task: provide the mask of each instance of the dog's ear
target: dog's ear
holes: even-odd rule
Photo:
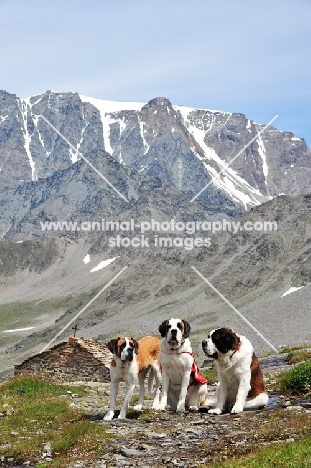
[[[167,326],[168,320],[166,320],[159,326],[158,330],[163,338],[166,336],[167,328]]]
[[[236,348],[234,348],[236,341],[239,341],[239,339],[235,333],[230,329],[225,328],[221,328],[214,331],[211,337],[213,342],[215,346],[219,352],[224,354],[228,352],[229,350],[233,350]]]
[[[111,353],[114,354],[116,353],[116,349],[118,340],[119,338],[115,339],[113,339],[109,341],[106,345]]]
[[[225,353],[233,349],[235,349],[234,348],[236,341],[236,337],[232,334],[227,334],[226,336],[225,334],[223,346],[224,346],[224,351]]]
[[[185,320],[184,319],[182,320],[184,327],[184,331],[183,336],[184,338],[188,338],[190,334],[191,328],[190,324]]]
[[[139,345],[138,341],[137,341],[131,337],[132,342],[133,340],[134,347],[134,351],[137,356],[138,353]]]

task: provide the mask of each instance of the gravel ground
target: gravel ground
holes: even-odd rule
[[[209,415],[206,410],[198,412],[186,412],[182,414],[178,414],[168,411],[162,412],[150,411],[146,413],[141,413],[129,410],[128,419],[124,420],[115,419],[110,422],[108,432],[115,436],[103,446],[104,455],[94,464],[89,464],[83,460],[73,463],[70,468],[107,468],[127,466],[150,468],[156,468],[161,466],[174,467],[194,468],[206,464],[212,464],[217,461],[223,461],[232,456],[238,456],[248,451],[255,445],[265,445],[273,442],[260,435],[260,428],[264,425],[269,423],[272,414],[277,411],[283,411],[285,424],[280,430],[278,440],[294,441],[299,439],[302,435],[289,428],[286,419],[290,413],[289,408],[294,411],[304,413],[309,428],[311,421],[310,401],[305,401],[303,406],[295,404],[294,401],[286,402],[284,396],[269,392],[270,399],[267,408],[259,411],[246,411],[237,415],[231,415],[227,414],[219,416]],[[89,396],[73,399],[71,406],[81,408],[93,419],[95,424],[108,424],[102,419],[108,406],[110,388],[109,384],[93,384]],[[261,364],[266,379],[273,379],[275,374],[290,367],[285,360],[286,356],[274,356],[263,359]],[[209,387],[210,398],[215,394],[215,385]],[[147,408],[152,402],[147,400],[146,404]],[[122,385],[121,394],[124,389]]]

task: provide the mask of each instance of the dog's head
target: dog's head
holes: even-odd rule
[[[165,338],[167,342],[171,347],[176,348],[180,347],[184,340],[189,337],[190,332],[191,328],[188,322],[183,319],[178,319],[173,318],[164,321],[159,327],[159,331],[162,337]]]
[[[106,344],[111,353],[112,353],[123,362],[127,361],[127,360],[131,362],[133,360],[134,354],[138,354],[138,342],[132,338],[124,337],[118,337],[115,339],[113,339]]]
[[[221,328],[213,330],[209,335],[207,339],[202,341],[202,347],[205,354],[209,357],[216,359],[219,357],[219,354],[225,354],[231,351],[237,351],[240,346],[240,339],[238,335],[232,330],[228,328]]]

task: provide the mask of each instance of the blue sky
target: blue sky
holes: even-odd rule
[[[0,47],[1,61],[0,88],[24,98],[49,90],[78,92],[85,95],[109,100],[146,102],[157,96],[165,96],[174,104],[242,113],[259,123],[267,123],[275,114],[280,115],[273,125],[281,130],[292,131],[296,136],[304,137],[311,148],[311,0],[90,0],[86,1],[76,0],[0,0]]]

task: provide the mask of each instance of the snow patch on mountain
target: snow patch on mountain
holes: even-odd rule
[[[31,169],[32,177],[32,181],[36,181],[37,179],[37,174],[35,162],[32,157],[31,150],[30,152],[31,135],[28,130],[28,123],[27,116],[28,112],[31,108],[30,102],[30,98],[26,98],[28,99],[22,99],[19,101],[20,107],[20,111],[22,115],[22,129],[24,137],[25,145],[25,150],[28,157]]]
[[[140,111],[145,104],[146,103],[128,102],[121,102],[105,100],[90,97],[82,95],[80,95],[81,102],[89,103],[96,107],[100,113],[103,129],[104,148],[108,153],[112,154],[114,149],[111,147],[110,136],[110,130],[111,124],[118,122],[120,126],[120,135],[126,126],[122,119],[117,118],[116,114],[123,111]],[[120,149],[119,162],[123,163]]]
[[[91,260],[90,256],[88,253],[83,259],[84,264],[88,264]]]
[[[300,287],[292,287],[281,296],[282,297],[284,297],[292,293],[297,291],[298,290],[303,288],[304,286]]]
[[[256,141],[257,141],[258,145],[258,150],[260,157],[261,155],[262,163],[263,173],[265,177],[266,184],[267,186],[268,168],[268,167],[266,155],[266,150],[260,133],[258,133],[258,137]]]
[[[146,140],[145,141],[144,132],[144,122],[139,121],[140,131],[141,137],[143,141],[144,147],[144,156],[147,152],[148,153],[150,147]]]
[[[130,102],[123,102],[104,100],[80,95],[81,102],[86,102],[90,103],[96,107],[100,111],[101,115],[105,116],[106,114],[117,113],[123,111],[130,110],[139,111],[146,103]]]
[[[186,112],[183,108],[183,117],[187,124],[187,128],[201,148],[205,156],[203,159],[194,148],[191,148],[198,159],[201,159],[207,171],[213,179],[214,185],[226,192],[235,201],[243,203],[245,209],[261,204],[264,196],[256,189],[249,184],[241,177],[224,161],[220,158],[214,149],[209,147],[205,142],[206,134],[207,133],[203,126],[198,127],[193,125],[189,117],[191,112]],[[215,161],[219,167],[219,171],[217,171],[209,164],[209,160]],[[270,198],[265,197],[267,201]]]
[[[187,121],[187,118],[191,112],[198,111],[198,110],[205,111],[209,112],[214,113],[228,114],[231,115],[231,113],[217,110],[208,109],[198,108],[194,108],[181,105],[172,105],[173,109],[180,111],[185,121]]]
[[[95,267],[89,271],[92,272],[90,273],[98,271],[103,268],[107,266],[118,258],[119,257],[113,257],[115,258],[108,259],[101,262]]]

